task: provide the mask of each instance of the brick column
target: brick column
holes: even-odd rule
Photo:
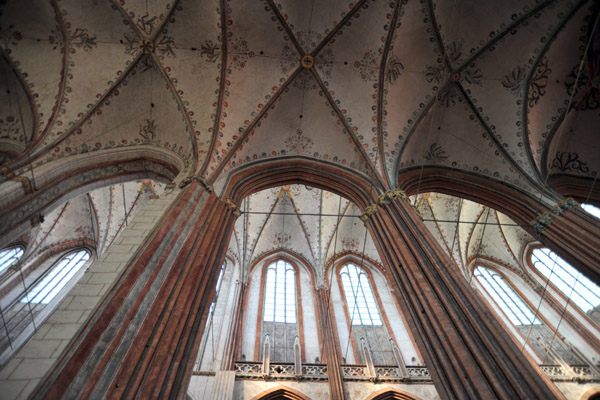
[[[410,195],[428,192],[439,192],[467,199],[488,206],[505,214],[565,260],[591,280],[600,286],[600,221],[588,214],[572,200],[562,198],[558,193],[551,194],[554,202],[550,208],[547,203],[540,202],[539,196],[524,193],[508,186],[453,171],[432,169],[422,176],[418,170],[403,174],[400,187]]]
[[[503,328],[495,316],[463,278],[457,265],[443,250],[408,203],[401,198],[405,195],[400,191],[391,191],[380,197],[378,204],[367,208],[363,217],[385,262],[391,279],[399,287],[393,291],[412,322],[410,326],[442,399],[563,399],[562,394],[539,369],[530,357],[524,354]]]
[[[39,398],[135,398],[184,398],[210,303],[214,294],[215,281],[226,250],[237,212],[235,205],[229,200],[223,201],[215,196],[211,187],[200,179],[187,179],[187,185],[146,243],[130,261],[122,278],[111,290],[94,315],[67,349],[54,370],[33,395]]]
[[[591,280],[600,286],[600,221],[589,214],[571,201],[567,200],[558,203],[554,209],[541,214],[532,224],[533,232],[543,244],[552,250]]]
[[[342,358],[337,331],[337,326],[334,324],[332,316],[333,310],[331,306],[329,289],[325,288],[317,288],[317,301],[320,324],[324,329],[322,330],[323,350],[323,362],[327,364],[327,371],[330,394],[330,399],[338,399],[342,400],[347,398],[344,389],[343,377],[341,369],[341,362]]]

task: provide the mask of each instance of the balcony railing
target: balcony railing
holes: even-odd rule
[[[235,362],[236,379],[279,380],[327,380],[327,364],[302,364],[302,373],[297,375],[294,363],[271,363],[267,372],[263,371],[263,362]],[[374,366],[375,376],[370,373],[366,365],[342,365],[342,376],[345,381],[399,382],[432,384],[432,379],[426,366],[406,366],[406,375],[397,366]],[[554,382],[600,382],[600,378],[589,366],[575,365],[568,366],[569,370],[565,371],[565,367],[558,365],[540,365],[541,370]],[[195,374],[201,374],[197,370]]]
[[[235,367],[236,377],[246,379],[262,379],[285,380],[327,380],[327,366],[324,364],[302,364],[301,369],[298,374],[295,363],[271,363],[265,371],[263,362],[236,362]]]
[[[600,382],[600,376],[590,366],[582,365],[568,365],[564,366],[558,365],[540,365],[540,367],[545,374],[553,381],[595,382]]]
[[[342,371],[343,379],[347,381],[356,381],[405,382],[432,382],[429,372],[425,366],[405,366],[405,372],[396,366],[374,366],[375,375],[371,374],[369,368],[365,365],[341,365]]]

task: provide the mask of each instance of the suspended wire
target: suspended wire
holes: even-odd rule
[[[578,70],[574,85],[574,89],[571,93],[565,111],[564,117],[560,122],[554,142],[558,144],[563,132],[564,125],[572,105],[578,83],[581,76],[588,51],[597,28],[600,17],[600,13],[597,13],[595,20],[579,64]],[[549,279],[552,275],[558,259],[558,255],[555,254],[554,262],[551,271],[546,280],[542,294],[537,308],[535,314],[537,316],[547,290]],[[550,347],[552,345],[569,304],[574,288],[573,284],[571,291],[561,315],[559,322],[554,330],[552,338],[550,342]],[[550,174],[548,173],[545,178],[543,187],[540,193],[539,203],[541,203],[544,193],[548,185]],[[597,178],[595,175],[586,198],[587,202],[590,197]],[[531,325],[529,331],[522,349],[523,350],[529,339],[532,329]],[[577,283],[581,274],[579,271],[575,284]],[[551,144],[549,144],[549,154]]]
[[[551,340],[550,343],[550,347],[552,347],[555,338],[563,319],[569,305],[570,304],[572,295],[581,275],[581,272],[579,272],[574,283],[571,288],[569,295],[561,314],[559,321],[556,326]]]
[[[534,318],[538,319],[537,318],[546,293],[547,293],[547,289],[549,282],[549,277],[554,273],[554,269],[557,263],[557,259],[558,255],[554,253],[555,257],[554,258],[552,267],[550,273],[546,279],[540,298],[539,302],[534,313]],[[533,329],[533,325],[530,325],[525,341],[520,351],[524,351],[525,347],[528,343],[531,334]]]
[[[486,227],[487,227],[487,223],[489,216],[490,209],[488,206],[486,209],[486,220],[485,220],[478,246],[478,248],[475,254],[475,258],[473,259],[477,259],[479,258],[479,254],[481,249]],[[471,284],[475,269],[473,268],[469,277],[469,284]]]
[[[354,303],[353,310],[350,323],[350,331],[348,337],[344,358],[347,359],[347,355],[349,348],[350,341],[353,335],[353,330],[354,328],[353,321],[358,302],[357,301],[358,289],[361,287],[362,283],[360,279],[360,273],[358,277],[357,287],[356,294],[353,290]],[[365,226],[365,233],[363,241],[363,247],[361,257],[361,263],[360,267],[364,269],[364,255],[366,247],[367,236],[368,232],[367,228]],[[362,270],[361,273],[365,273]],[[361,319],[362,324],[362,316]]]
[[[328,295],[325,302],[326,309],[325,319],[323,322],[325,335],[328,329],[327,325],[330,319],[330,314],[332,290],[331,285],[332,285],[333,273],[335,269],[336,251],[337,241],[339,229],[341,208],[342,197],[338,196],[339,200],[338,205],[338,216],[335,229],[334,236],[334,250],[332,258],[332,265],[330,273],[329,282],[329,286]],[[321,345],[321,356],[323,356],[323,351],[324,341]],[[325,258],[327,255],[325,253]],[[322,206],[321,209],[322,212]],[[324,283],[327,284],[327,282]],[[330,362],[330,360],[327,361]]]

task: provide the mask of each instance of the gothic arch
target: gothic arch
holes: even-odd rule
[[[362,209],[373,203],[383,188],[372,182],[365,176],[361,175],[349,169],[325,162],[310,160],[300,157],[262,161],[255,164],[247,165],[232,172],[225,183],[222,191],[223,197],[229,197],[239,204],[243,198],[253,193],[273,187],[291,184],[300,184],[312,186],[332,192],[349,200]]]
[[[596,400],[600,399],[600,387],[593,387],[587,390],[581,395],[580,400]]]
[[[460,171],[429,167],[421,169],[414,169],[401,173],[397,185],[409,195],[430,192],[437,192],[470,200],[489,207],[504,214],[521,226],[534,237],[540,237],[541,241],[574,267],[587,275],[590,280],[600,284],[600,266],[594,245],[600,226],[600,222],[580,207],[563,204],[559,208],[559,203],[563,198],[557,193],[545,192],[546,204],[541,201],[538,194],[531,194],[517,188]],[[550,222],[538,226],[537,221],[540,216],[550,217]],[[590,236],[590,243],[583,243],[576,238],[575,234],[579,236]],[[558,217],[554,216],[553,208],[558,208]]]
[[[169,163],[159,159],[143,157],[136,157],[87,165],[69,172],[63,173],[42,184],[38,181],[38,186],[35,192],[26,193],[21,197],[8,204],[1,205],[0,219],[4,222],[1,227],[0,237],[7,238],[9,232],[12,237],[18,236],[24,232],[28,225],[26,221],[33,219],[54,206],[79,195],[107,185],[123,182],[139,178],[155,179],[164,182],[170,182],[176,177],[179,171],[176,167]]]
[[[364,400],[421,400],[420,398],[399,389],[393,388],[387,387],[389,388],[383,388],[373,393],[368,397]]]
[[[309,397],[294,389],[282,385],[277,387],[267,390],[256,396],[251,399],[253,400],[311,400]]]

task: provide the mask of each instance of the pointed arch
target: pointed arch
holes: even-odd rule
[[[422,400],[418,397],[401,390],[395,388],[387,387],[389,388],[384,388],[377,391],[373,393],[368,397],[364,400]]]
[[[282,385],[277,387],[267,390],[252,398],[252,400],[278,400],[283,399],[288,400],[311,400],[309,397],[298,391],[294,389]]]

